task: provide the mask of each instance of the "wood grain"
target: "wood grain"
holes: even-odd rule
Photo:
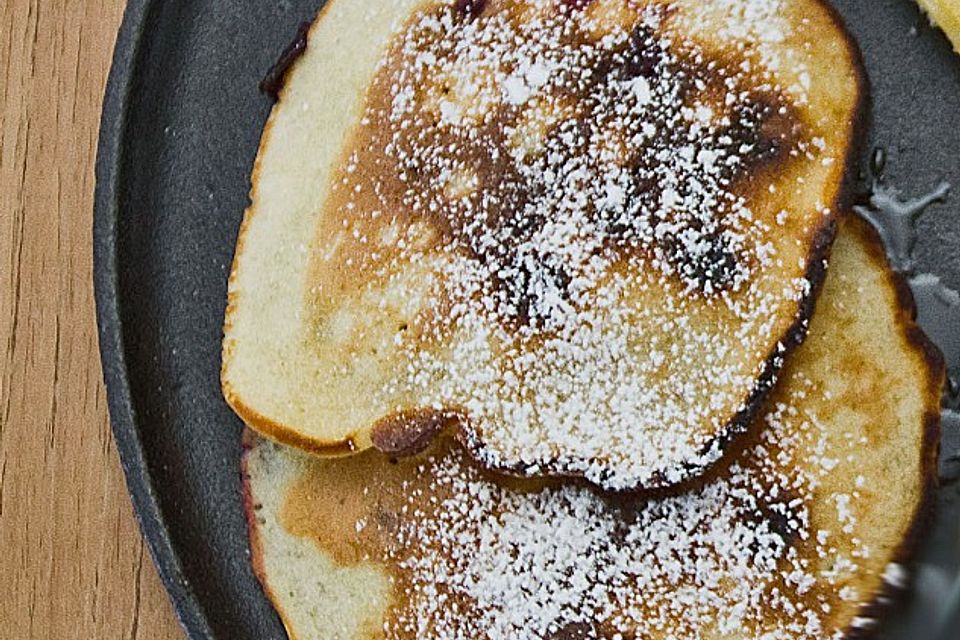
[[[1,0],[0,5],[0,358],[0,597],[0,637],[50,639],[164,639],[183,638],[136,525],[109,430],[93,313],[91,230],[95,154],[101,101],[124,0]]]

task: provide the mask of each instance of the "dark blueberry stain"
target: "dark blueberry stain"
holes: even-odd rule
[[[279,99],[279,94],[284,84],[286,74],[294,63],[307,49],[307,38],[312,22],[302,22],[299,26],[295,37],[291,43],[284,49],[277,60],[268,71],[260,83],[259,88],[261,92],[275,100]]]
[[[656,45],[655,34],[644,25],[631,32],[629,47],[624,54],[624,61],[621,72],[625,78],[644,77],[651,78],[663,59],[663,50]]]
[[[475,17],[482,13],[488,3],[488,0],[457,0],[454,6],[454,10],[458,13],[466,15],[469,17]]]
[[[592,624],[584,622],[579,622],[575,623],[569,623],[564,626],[552,636],[554,640],[586,640],[597,637],[594,626]]]

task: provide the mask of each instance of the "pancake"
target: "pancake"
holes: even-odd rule
[[[254,568],[293,639],[416,638],[585,638],[822,640],[858,637],[875,626],[889,596],[906,584],[906,563],[935,488],[943,362],[916,326],[910,293],[888,267],[876,233],[856,218],[842,222],[829,272],[806,342],[797,349],[757,419],[745,451],[701,487],[677,495],[648,498],[600,492],[584,481],[508,479],[481,468],[451,437],[441,438],[420,455],[398,460],[373,450],[343,459],[319,459],[250,434],[243,465]]]
[[[960,4],[953,0],[918,0],[919,4],[930,19],[932,23],[940,27],[952,42],[955,51],[960,51]]]
[[[306,52],[291,70],[264,133],[230,283],[223,352],[223,395],[246,423],[266,436],[315,453],[336,455],[374,448],[405,456],[427,447],[437,434],[450,430],[484,467],[521,476],[582,476],[608,490],[656,489],[693,481],[719,460],[746,427],[790,350],[802,339],[834,230],[834,211],[844,202],[844,176],[862,117],[863,74],[857,50],[835,14],[820,0],[630,1],[515,0],[359,3],[335,0],[327,4],[310,32]]]

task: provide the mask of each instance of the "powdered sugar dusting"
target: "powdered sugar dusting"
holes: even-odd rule
[[[492,0],[488,2],[446,3],[406,23],[373,88],[359,143],[343,171],[339,217],[349,235],[340,250],[357,273],[390,287],[411,263],[430,270],[436,283],[421,314],[390,339],[403,368],[379,394],[381,403],[413,403],[460,415],[468,448],[486,465],[528,475],[551,473],[583,475],[606,488],[670,485],[698,473],[721,456],[723,438],[742,428],[735,420],[772,381],[791,320],[810,291],[804,258],[786,267],[778,245],[781,233],[804,234],[821,223],[820,211],[759,210],[749,175],[796,158],[817,158],[830,151],[810,141],[774,71],[761,60],[717,60],[671,27],[674,7],[648,2]],[[727,0],[734,23],[758,12],[764,3]],[[392,242],[378,242],[367,229],[392,228]],[[773,44],[780,25],[761,35]],[[730,32],[731,40],[751,35]]]
[[[833,440],[815,415],[800,409],[817,388],[799,373],[786,382],[794,393],[767,414],[765,434],[725,476],[695,492],[650,502],[605,496],[579,485],[507,487],[489,479],[455,447],[445,445],[404,482],[400,524],[385,519],[383,560],[398,568],[396,589],[402,594],[385,628],[390,638],[553,638],[565,630],[580,638],[694,638],[724,636],[810,640],[842,637],[842,630],[830,628],[832,602],[863,597],[849,587],[871,549],[860,543],[860,525],[853,514],[860,496],[846,495],[843,530],[814,530],[812,510],[820,484],[829,472],[819,462],[829,450],[847,446]]]

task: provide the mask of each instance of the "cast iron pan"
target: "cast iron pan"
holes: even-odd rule
[[[119,36],[104,106],[97,169],[95,236],[95,282],[101,349],[112,423],[134,505],[157,566],[190,638],[248,640],[286,637],[251,571],[244,518],[241,506],[239,468],[241,423],[222,401],[218,379],[221,334],[227,279],[261,130],[272,102],[258,92],[258,83],[296,33],[298,24],[313,17],[323,0],[130,0]],[[835,2],[863,47],[873,87],[874,120],[870,146],[881,145],[888,150],[887,179],[908,194],[918,194],[945,180],[960,187],[960,60],[909,0],[839,0]],[[919,582],[883,635],[890,638],[918,638],[916,623],[933,615],[931,608],[943,602],[960,565],[960,489],[948,484],[941,493],[931,532],[921,541]],[[919,269],[936,273],[951,287],[960,289],[960,195],[930,210],[920,219]]]

